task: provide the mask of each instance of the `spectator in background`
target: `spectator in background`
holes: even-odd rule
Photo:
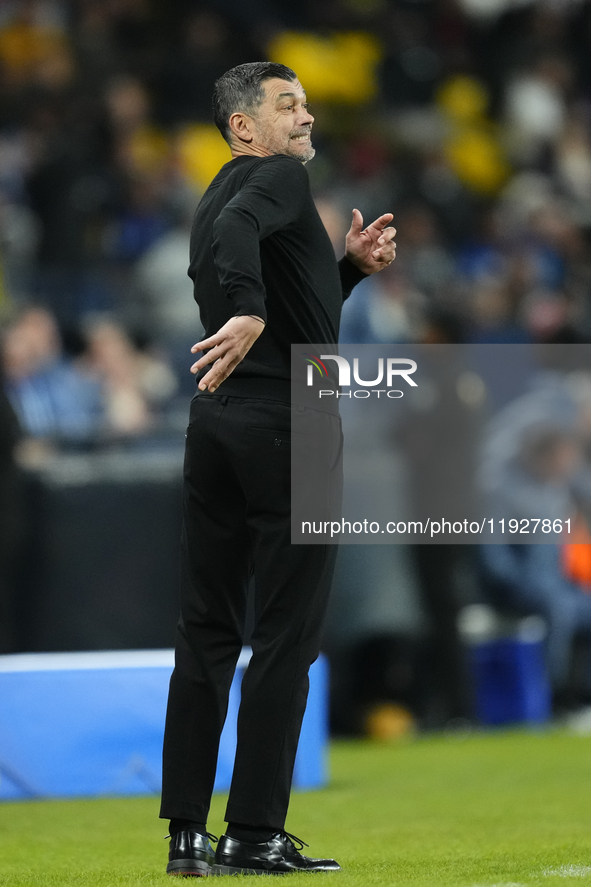
[[[77,359],[71,359],[64,355],[58,327],[52,315],[44,308],[32,307],[24,310],[6,329],[3,344],[3,361],[6,392],[19,418],[26,438],[53,445],[71,446],[154,431],[161,410],[175,393],[177,385],[175,377],[165,360],[135,345],[122,327],[113,320],[96,320],[87,326],[84,351]],[[46,452],[30,446],[30,453]]]
[[[91,324],[86,332],[87,348],[77,364],[100,391],[102,404],[101,427],[106,436],[136,435],[150,431],[153,427],[157,412],[176,391],[176,378],[166,363],[148,351],[137,348],[121,326],[113,321],[101,320]]]
[[[44,439],[50,442],[87,442],[99,429],[101,408],[99,387],[96,382],[84,374],[64,356],[58,327],[52,314],[43,307],[30,307],[23,310],[7,328],[4,335],[2,357],[7,394],[19,418],[24,434],[32,439]]]

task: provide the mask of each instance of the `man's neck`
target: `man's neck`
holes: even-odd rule
[[[272,156],[270,151],[258,146],[244,145],[239,145],[231,144],[230,148],[233,159],[240,156],[248,156],[261,157]]]

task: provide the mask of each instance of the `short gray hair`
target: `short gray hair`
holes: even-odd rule
[[[230,142],[231,132],[229,125],[229,117],[236,112],[242,112],[253,115],[256,110],[263,100],[265,93],[262,85],[265,80],[275,78],[291,81],[295,81],[298,77],[293,70],[279,63],[265,62],[253,62],[240,65],[229,70],[216,81],[213,94],[213,109],[214,121],[226,141]]]

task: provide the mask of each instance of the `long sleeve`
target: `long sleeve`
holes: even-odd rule
[[[267,316],[265,302],[266,294],[262,276],[259,245],[261,240],[293,223],[299,216],[309,187],[307,173],[300,162],[280,154],[265,163],[257,166],[239,191],[224,207],[214,222],[212,247],[214,260],[221,288],[232,303],[236,314],[255,314],[266,320]]]
[[[344,298],[364,275],[345,258],[337,265],[332,244],[314,203],[307,172],[301,162],[284,155],[261,157],[243,155],[236,157],[222,168],[201,199],[196,211],[191,232],[189,275],[194,283],[194,296],[207,337],[213,335],[233,316],[249,314],[260,316],[268,324],[248,353],[224,383],[224,390],[242,397],[244,392],[264,396],[272,390],[281,400],[290,401],[290,346],[295,343],[336,343]]]
[[[347,299],[355,286],[368,276],[344,256],[338,264],[343,296],[343,301]]]

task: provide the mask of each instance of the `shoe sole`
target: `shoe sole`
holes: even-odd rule
[[[288,872],[270,871],[258,869],[235,867],[218,864],[214,864],[211,869],[211,876],[234,875],[245,875],[278,876],[288,874]]]
[[[203,877],[211,875],[211,866],[204,862],[197,860],[190,860],[182,859],[172,861],[167,864],[166,873],[169,875],[186,876]]]

